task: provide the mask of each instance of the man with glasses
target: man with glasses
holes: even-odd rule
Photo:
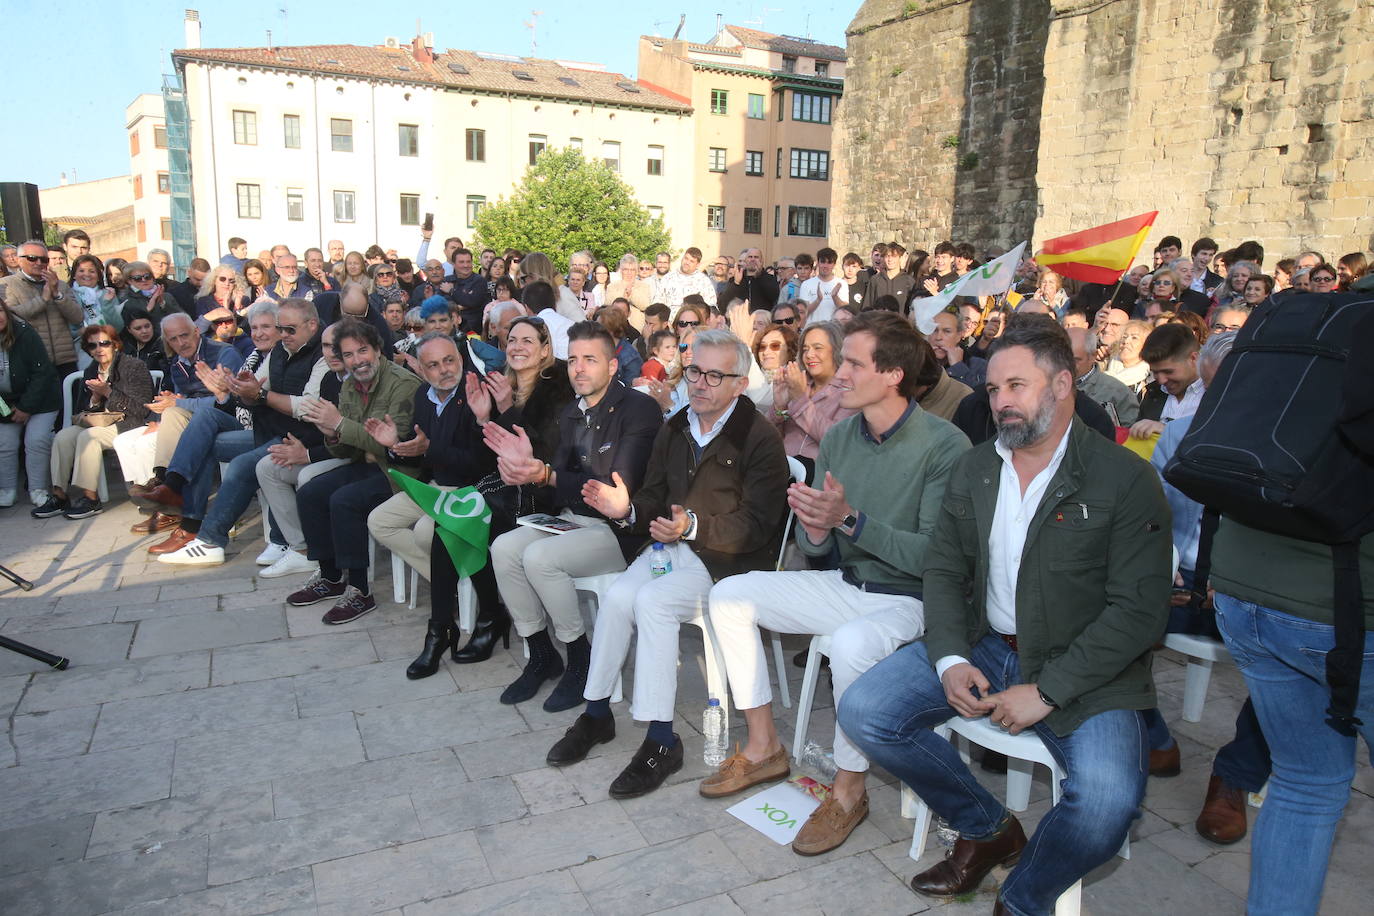
[[[712,272],[710,279],[715,290],[716,301],[720,303],[722,297],[728,290],[731,283],[731,274],[734,264],[733,258],[723,255],[713,261]]]
[[[628,653],[631,636],[638,631],[631,717],[650,723],[646,738],[610,787],[611,798],[634,798],[655,790],[684,764],[683,743],[673,730],[680,624],[701,617],[715,579],[773,565],[780,544],[789,469],[781,438],[773,425],[745,395],[752,357],[747,346],[729,331],[709,330],[695,334],[694,362],[684,370],[690,404],[657,431],[644,485],[634,492],[619,479],[590,481],[581,489],[585,502],[643,545],[645,536],[651,541],[610,588],[598,613],[590,670],[585,687],[586,709],[546,758],[551,765],[566,766],[583,759],[595,744],[611,740],[616,732],[609,700]],[[672,565],[668,575],[656,575],[653,563],[664,558]]]
[[[266,295],[279,303],[291,298],[313,299],[316,289],[301,273],[297,257],[289,251],[276,256],[275,261],[276,280],[266,291]]]
[[[216,307],[202,317],[208,324],[207,336],[216,341],[234,347],[245,359],[254,351],[252,336],[243,331],[236,316],[226,307]]]
[[[1213,318],[1210,328],[1212,334],[1216,334],[1239,331],[1244,325],[1250,313],[1250,309],[1236,306],[1229,306],[1218,309]]]
[[[17,251],[18,271],[0,280],[0,297],[13,313],[30,324],[42,340],[60,379],[77,370],[77,357],[70,326],[82,324],[84,314],[82,308],[68,287],[49,266],[50,260],[46,244],[40,241],[28,241],[19,246]]]

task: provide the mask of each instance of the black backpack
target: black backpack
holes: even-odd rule
[[[1326,680],[1333,693],[1328,722],[1343,734],[1353,734],[1365,632],[1359,565],[1359,539],[1374,530],[1374,407],[1370,402],[1369,374],[1374,363],[1374,298],[1367,294],[1296,294],[1266,301],[1251,314],[1202,399],[1188,431],[1163,473],[1167,480],[1188,497],[1206,506],[1199,546],[1195,589],[1205,593],[1212,535],[1220,515],[1261,530],[1332,546],[1335,589],[1335,648],[1327,655]]]

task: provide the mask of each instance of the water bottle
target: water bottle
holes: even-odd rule
[[[959,838],[959,832],[952,827],[946,820],[938,815],[934,815],[934,834],[937,845],[943,848],[952,849]]]
[[[672,563],[665,544],[656,542],[652,547],[651,556],[651,576],[658,577],[672,572]]]
[[[721,707],[719,699],[710,698],[703,714],[703,732],[704,736],[703,763],[709,767],[719,767],[727,759],[727,733],[725,717],[725,710]]]
[[[801,768],[809,770],[819,776],[821,780],[828,783],[833,782],[837,771],[837,767],[832,755],[814,741],[807,741],[797,762]]]

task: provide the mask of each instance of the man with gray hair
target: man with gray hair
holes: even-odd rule
[[[586,502],[625,531],[652,539],[652,549],[643,550],[611,587],[600,609],[584,693],[588,708],[547,755],[550,765],[566,766],[584,758],[593,745],[615,736],[609,701],[637,630],[632,717],[650,723],[647,737],[609,789],[613,799],[634,798],[654,790],[683,765],[683,744],[672,728],[676,695],[679,626],[704,614],[713,582],[721,577],[773,566],[781,537],[789,472],[786,454],[776,429],[745,395],[752,356],[747,346],[727,330],[700,330],[693,340],[693,363],[684,370],[690,403],[659,430],[654,442],[644,486],[634,493],[620,481],[588,480],[582,491]],[[670,563],[671,575],[662,575],[654,566]]]
[[[147,262],[152,272],[154,281],[165,287],[176,280],[172,273],[172,263],[170,253],[157,247],[149,251]]]
[[[9,276],[0,279],[0,300],[7,304],[10,311],[30,324],[42,339],[60,379],[76,370],[77,357],[70,326],[80,324],[83,319],[82,307],[68,287],[50,267],[49,255],[45,241],[31,240],[21,244],[17,250],[18,269]]]
[[[1138,419],[1140,407],[1139,400],[1125,384],[1101,371],[1094,358],[1098,348],[1098,334],[1094,331],[1077,327],[1066,329],[1072,346],[1075,363],[1075,386],[1104,409],[1112,419],[1113,425],[1129,427]]]

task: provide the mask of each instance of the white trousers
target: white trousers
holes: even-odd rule
[[[693,620],[704,612],[713,581],[698,556],[684,543],[666,547],[674,569],[665,576],[655,577],[651,573],[652,550],[644,550],[615,582],[597,612],[590,667],[584,695],[588,700],[609,698],[628,654],[630,638],[638,629],[631,716],[640,721],[673,721],[676,694],[680,623]]]
[[[113,448],[118,458],[125,481],[136,484],[145,484],[153,477],[157,439],[157,432],[149,432],[147,427],[143,426],[118,434],[113,441]]]
[[[900,647],[920,637],[924,633],[923,603],[913,597],[868,592],[845,582],[840,571],[753,572],[724,579],[710,593],[710,615],[725,663],[736,707],[744,711],[772,702],[770,678],[759,627],[782,633],[827,635],[831,637],[830,662],[836,708],[845,691],[859,676]],[[833,756],[838,767],[854,772],[866,772],[869,763],[836,724]]]
[[[282,466],[275,464],[270,456],[263,456],[255,467],[262,498],[266,503],[272,517],[291,551],[305,552],[306,544],[296,500],[296,489],[318,476],[349,464],[347,459],[330,458],[304,465]]]

